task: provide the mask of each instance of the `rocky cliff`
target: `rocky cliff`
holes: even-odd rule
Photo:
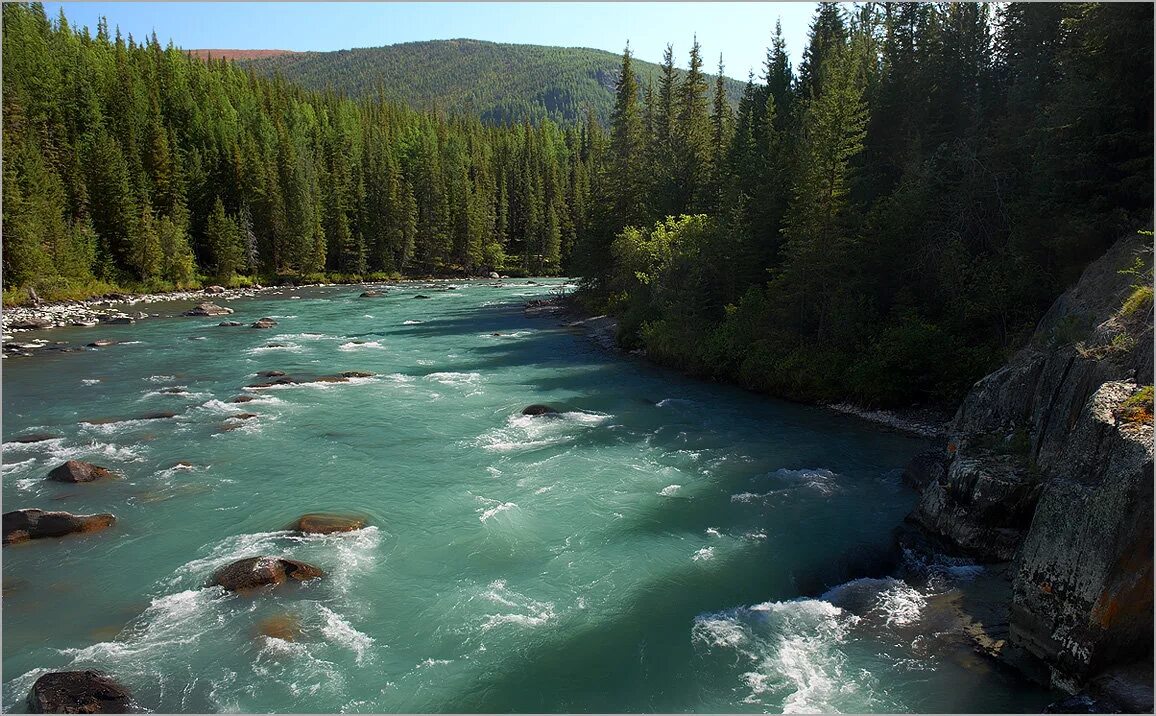
[[[1085,271],[1077,284],[1058,298],[1038,326],[1033,338],[1007,365],[977,382],[959,408],[943,448],[917,457],[907,469],[906,479],[921,491],[920,501],[909,519],[930,534],[975,557],[989,561],[1012,561],[1012,602],[1009,615],[1009,651],[1047,664],[1052,684],[1070,692],[1111,681],[1122,667],[1151,662],[1153,623],[1153,441],[1151,387],[1153,381],[1152,236],[1147,232],[1124,238]],[[1150,670],[1146,696],[1117,688],[1111,695],[1123,709],[1152,708]]]

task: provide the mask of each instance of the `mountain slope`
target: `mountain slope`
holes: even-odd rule
[[[332,88],[354,97],[377,93],[379,87],[386,98],[407,103],[416,108],[434,108],[475,115],[492,124],[549,118],[564,123],[581,119],[589,107],[603,123],[609,119],[621,56],[595,49],[494,43],[467,39],[414,42],[381,47],[325,52],[296,53],[237,61],[265,75],[280,74],[290,81],[312,89]],[[636,60],[634,64],[643,88],[649,79],[658,77],[659,66]],[[731,104],[736,106],[744,84],[728,78],[725,83]]]

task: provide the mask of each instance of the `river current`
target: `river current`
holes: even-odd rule
[[[529,712],[1038,711],[1051,697],[951,643],[958,588],[985,578],[984,568],[963,563],[939,565],[929,582],[839,578],[850,561],[884,551],[916,496],[899,482],[900,469],[925,443],[825,409],[795,405],[685,378],[599,349],[556,317],[526,317],[521,305],[558,289],[560,280],[399,284],[379,298],[360,298],[358,286],[283,289],[229,302],[241,327],[218,327],[221,318],[176,317],[189,303],[144,306],[163,315],[128,326],[59,329],[44,336],[81,346],[100,337],[121,342],[101,349],[3,361],[3,507],[115,513],[119,521],[105,532],[17,544],[3,550],[3,709],[20,712],[32,681],[45,671],[97,667],[129,686],[142,707],[161,712]],[[324,579],[251,595],[229,594],[204,582],[222,564],[260,554],[290,556],[322,567]],[[346,534],[300,537],[282,529],[298,516],[317,511],[350,512],[367,517],[369,528]],[[118,471],[120,479],[75,485],[46,482],[45,473],[68,458],[88,460]],[[362,370],[372,377],[247,390],[262,369],[310,376]],[[33,431],[60,435],[52,441],[18,445],[11,438]],[[559,416],[522,416],[523,406],[549,403]],[[264,331],[247,325],[266,315],[279,323]],[[139,419],[155,410],[177,413],[168,419]]]

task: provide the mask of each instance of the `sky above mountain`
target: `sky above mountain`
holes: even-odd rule
[[[182,48],[273,49],[325,51],[438,39],[469,38],[502,42],[588,47],[620,52],[628,40],[638,58],[658,63],[667,42],[674,44],[677,62],[683,66],[696,32],[708,70],[714,71],[721,51],[728,76],[745,79],[749,69],[758,77],[776,20],[780,18],[793,64],[798,65],[815,2],[755,3],[674,2],[664,3],[470,3],[238,2],[216,3],[188,2],[49,2],[44,5],[52,18],[63,8],[70,23],[95,29],[98,18],[105,15],[111,27],[119,26],[122,32],[142,39],[155,30],[163,44],[170,39]]]

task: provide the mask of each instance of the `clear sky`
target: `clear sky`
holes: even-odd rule
[[[674,44],[677,62],[684,67],[693,36],[697,32],[708,70],[713,72],[722,51],[728,76],[744,80],[749,68],[758,76],[777,17],[781,19],[793,65],[798,65],[815,2],[755,3],[724,2],[601,3],[489,3],[221,2],[48,2],[45,8],[54,19],[62,6],[70,23],[95,30],[98,17],[107,16],[110,28],[120,25],[122,32],[142,39],[154,30],[163,44],[170,40],[182,48],[329,50],[377,46],[417,40],[468,38],[515,43],[591,47],[620,53],[628,39],[638,59],[659,62],[666,42]]]

